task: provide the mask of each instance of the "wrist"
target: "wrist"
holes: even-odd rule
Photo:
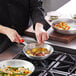
[[[6,27],[1,25],[0,26],[0,33],[5,34]]]
[[[36,23],[35,29],[43,29],[43,24],[39,23]]]
[[[0,25],[0,33],[7,35],[8,30],[9,30],[11,29],[5,26]]]

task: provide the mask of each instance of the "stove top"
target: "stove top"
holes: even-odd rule
[[[29,61],[35,65],[35,69],[34,73],[30,76],[76,76],[76,56],[71,54],[57,51],[54,51],[52,55],[46,59],[44,60],[33,60],[26,57],[22,51],[18,54],[18,55],[13,58],[16,59],[20,59]]]

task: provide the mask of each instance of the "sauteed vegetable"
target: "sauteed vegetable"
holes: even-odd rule
[[[25,51],[28,55],[35,56],[44,56],[50,53],[48,50],[49,49],[43,48],[39,47],[41,48],[35,48]]]
[[[0,68],[0,74],[5,74],[4,75],[5,76],[25,76],[31,73],[32,71],[31,72],[28,68],[20,67],[16,67],[6,66],[8,67]],[[2,75],[2,76],[3,76],[3,75]]]
[[[54,27],[56,27],[58,29],[65,30],[69,30],[70,28],[69,24],[68,26],[66,22],[60,22],[54,25]]]

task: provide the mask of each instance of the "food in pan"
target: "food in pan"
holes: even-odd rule
[[[4,76],[25,76],[31,73],[32,71],[31,72],[28,68],[20,67],[16,67],[6,66],[8,67],[4,67],[0,68],[0,74],[4,74]]]
[[[35,56],[44,56],[50,53],[48,49],[44,48],[40,48],[42,47],[39,48],[35,48],[25,51],[28,55]]]
[[[54,27],[58,29],[65,30],[69,30],[70,28],[70,26],[65,22],[60,22],[54,25]]]

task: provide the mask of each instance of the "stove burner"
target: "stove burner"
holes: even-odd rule
[[[75,76],[76,76],[76,56],[69,54],[56,51],[51,55],[51,56],[44,60],[33,60],[26,57],[23,52],[19,53],[15,58],[15,59],[19,59],[26,60],[32,62],[35,66],[36,70],[35,68],[35,72],[30,76],[71,76],[75,74]]]

